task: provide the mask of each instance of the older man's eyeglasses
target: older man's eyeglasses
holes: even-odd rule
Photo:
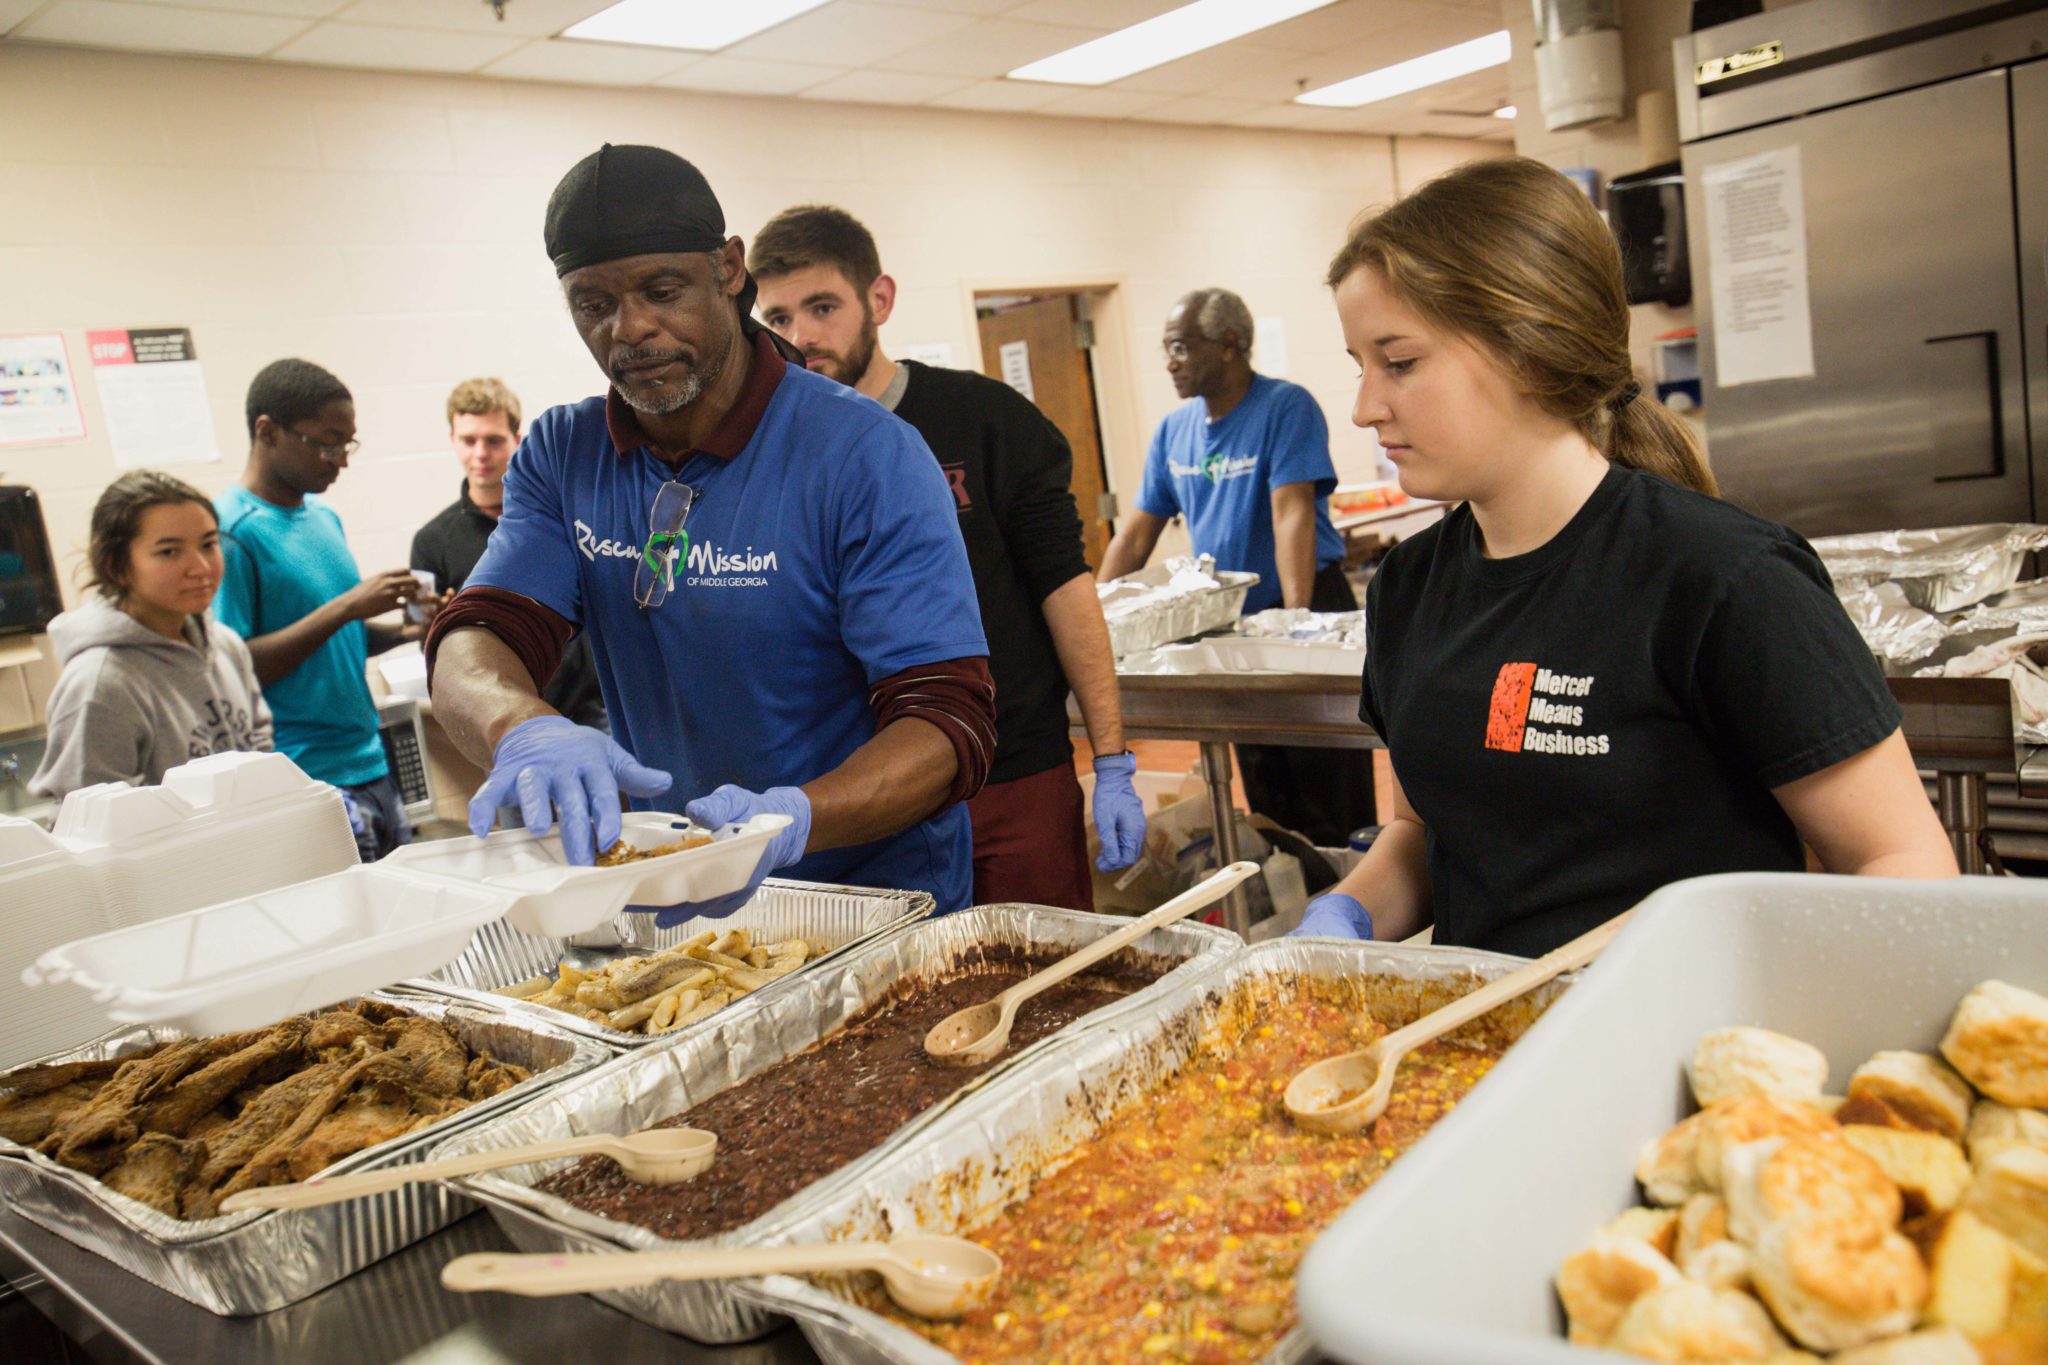
[[[689,538],[683,524],[697,496],[696,490],[687,484],[672,480],[663,484],[657,494],[650,516],[650,531],[635,567],[634,589],[636,601],[644,610],[659,607],[673,589],[676,564],[688,556]]]

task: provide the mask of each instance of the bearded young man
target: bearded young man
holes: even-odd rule
[[[749,258],[764,322],[803,353],[807,367],[871,397],[918,430],[947,477],[974,578],[998,699],[998,743],[987,786],[968,804],[973,825],[975,900],[979,903],[1017,901],[1093,909],[1081,794],[1073,769],[1065,701],[1070,687],[1079,702],[1095,756],[1095,818],[1102,849],[1096,865],[1106,872],[1129,866],[1141,850],[1146,820],[1132,782],[1136,761],[1125,748],[1113,658],[1070,487],[1073,456],[1063,435],[1031,403],[1008,386],[977,373],[890,359],[878,341],[895,303],[895,281],[883,271],[874,237],[852,214],[831,206],[799,206],[776,216],[757,234]]]
[[[607,145],[572,168],[550,197],[544,235],[572,323],[611,385],[605,394],[540,415],[506,474],[502,517],[469,584],[437,618],[427,643],[437,716],[460,747],[491,770],[470,808],[472,829],[486,831],[500,804],[518,804],[536,834],[559,821],[566,857],[582,865],[619,836],[621,792],[641,806],[677,810],[712,830],[762,814],[787,817],[740,893],[671,909],[670,917],[731,912],[774,870],[816,882],[928,890],[945,912],[969,903],[971,844],[965,801],[981,788],[994,746],[994,698],[971,580],[944,479],[913,433],[866,399],[790,363],[751,314],[756,288],[711,188],[694,166],[662,148]],[[579,625],[589,638],[616,741],[557,715],[536,690]]]

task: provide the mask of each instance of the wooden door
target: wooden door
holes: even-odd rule
[[[1029,397],[1065,436],[1073,452],[1072,488],[1083,529],[1085,557],[1091,569],[1100,566],[1112,529],[1102,510],[1106,484],[1089,357],[1077,340],[1076,296],[1063,294],[1037,299],[978,319],[984,370],[989,376],[1011,383],[1028,374]],[[1011,348],[1006,372],[1005,347]]]

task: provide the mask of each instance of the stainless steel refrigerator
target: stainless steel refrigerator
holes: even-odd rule
[[[1708,451],[1727,497],[1811,536],[1878,529],[2048,518],[2048,4],[1946,0],[1810,0],[1696,33],[1674,44]],[[1712,273],[1746,274],[1722,201],[1718,254],[1710,237],[1708,182],[1795,147],[1813,373],[1723,384],[1720,349],[1747,345],[1746,332],[1716,332],[1747,305],[1724,287],[1719,320]]]

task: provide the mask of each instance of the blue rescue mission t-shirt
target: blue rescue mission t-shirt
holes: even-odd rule
[[[644,445],[621,456],[608,433],[602,396],[547,411],[535,421],[507,471],[502,516],[469,583],[522,593],[582,627],[590,641],[615,739],[641,762],[674,775],[670,792],[636,807],[674,810],[728,782],[750,790],[802,785],[836,768],[877,732],[868,688],[916,665],[987,654],[974,587],[946,479],[916,431],[853,390],[790,366],[743,450],[731,461],[700,451],[673,469]],[[966,805],[956,804],[897,834],[865,845],[813,852],[781,874],[810,881],[930,892],[944,912],[971,900],[971,832]],[[634,573],[658,491],[673,478],[696,489],[672,591],[660,606],[643,610],[634,599]]]
[[[211,614],[246,640],[289,627],[360,584],[361,576],[336,513],[320,497],[308,495],[296,509],[274,505],[237,484],[218,495],[214,504],[222,533],[224,571]],[[293,671],[262,689],[274,717],[275,746],[315,779],[344,787],[366,784],[385,776],[389,770],[379,731],[378,714],[366,681],[367,633],[364,622],[352,621],[336,632]]]
[[[1255,374],[1245,398],[1220,420],[1209,421],[1204,400],[1193,399],[1168,415],[1156,430],[1147,457],[1138,506],[1158,518],[1185,515],[1195,552],[1212,555],[1219,570],[1256,572],[1261,578],[1247,597],[1245,613],[1282,606],[1271,507],[1273,489],[1294,483],[1312,483],[1316,495],[1315,560],[1318,571],[1344,560],[1343,544],[1328,515],[1328,497],[1336,485],[1325,419],[1313,398],[1299,385]]]

